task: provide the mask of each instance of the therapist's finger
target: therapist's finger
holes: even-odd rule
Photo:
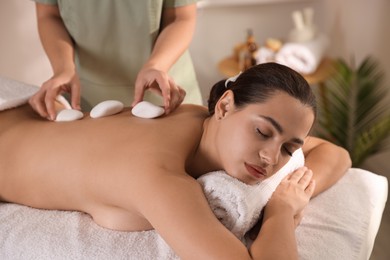
[[[172,87],[171,83],[170,85],[169,77],[160,75],[159,77],[156,77],[156,82],[163,98],[164,103],[165,113],[168,114],[171,112],[172,92],[175,91]]]
[[[134,107],[135,105],[143,100],[145,89],[145,82],[143,81],[137,80],[135,84],[135,87],[134,98],[131,106]]]
[[[172,79],[172,81],[170,81],[170,84],[172,84],[172,89],[171,96],[170,111],[172,111],[176,109],[182,103],[184,99],[186,94],[185,90],[175,84]]]
[[[79,84],[79,83],[77,84],[73,84],[71,88],[71,100],[72,108],[78,110],[82,109],[81,108],[80,106],[81,92],[81,88]]]
[[[35,94],[31,97],[30,98],[28,102],[35,112],[41,116],[41,117],[46,118],[48,117],[48,114],[46,109],[45,100],[44,102],[45,91],[42,89]]]
[[[177,108],[183,101],[186,95],[186,91],[175,83],[173,79],[169,77],[168,81],[169,81],[170,88],[171,92],[170,94],[171,98],[169,105],[169,110],[165,113],[167,114],[171,112]]]
[[[56,118],[56,113],[55,104],[56,98],[60,91],[59,92],[59,88],[55,88],[54,90],[53,88],[46,91],[45,100],[46,109],[49,116],[50,120],[54,121]]]

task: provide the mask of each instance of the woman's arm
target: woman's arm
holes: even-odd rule
[[[165,108],[168,113],[179,105],[184,98],[185,94],[184,90],[176,86],[167,73],[172,66],[184,52],[188,47],[192,39],[195,30],[196,20],[196,4],[173,8],[165,8],[162,15],[162,29],[157,39],[150,57],[138,74],[135,86],[135,96],[133,106],[142,100],[144,92],[146,88],[151,88],[163,94]],[[156,81],[154,85],[151,84]]]
[[[305,167],[302,167],[285,177],[281,182],[271,197],[265,209],[262,226],[259,234],[250,248],[251,254],[255,259],[298,259],[298,253],[295,235],[296,221],[303,209],[308,203],[315,189],[315,183],[312,179],[313,172]]]
[[[295,239],[295,231],[294,216],[306,206],[314,189],[314,183],[310,181],[312,172],[303,167],[283,180],[283,184],[279,186],[270,202],[265,214],[263,228],[259,235],[252,245],[249,251],[237,238],[220,223],[211,210],[204,195],[199,183],[189,176],[183,176],[160,174],[154,178],[138,184],[142,187],[144,183],[148,188],[144,188],[137,192],[137,198],[133,197],[141,214],[149,221],[156,230],[182,259],[263,259],[296,259],[297,251]]]
[[[38,3],[36,5],[38,28],[39,35],[44,49],[52,66],[54,76],[43,84],[39,92],[32,97],[29,102],[36,112],[37,112],[43,117],[50,117],[53,121],[55,118],[55,111],[54,104],[56,96],[63,91],[71,92],[72,96],[72,108],[80,109],[79,105],[80,99],[80,86],[74,62],[74,47],[70,36],[63,22],[57,5],[42,4]]]
[[[316,188],[314,192],[313,197],[324,191],[330,187],[334,184],[346,173],[347,169],[351,167],[351,159],[349,153],[343,148],[335,145],[329,142],[322,139],[311,136],[307,137],[303,146],[303,150],[305,157],[305,165],[313,171],[313,178],[316,182]]]

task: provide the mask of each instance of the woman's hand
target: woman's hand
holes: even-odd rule
[[[305,167],[302,167],[285,177],[279,185],[271,197],[265,208],[265,213],[264,217],[259,219],[259,220],[255,225],[248,233],[250,239],[255,240],[259,233],[262,223],[265,219],[270,217],[274,214],[282,214],[286,211],[293,216],[295,225],[296,228],[299,224],[303,216],[303,209],[308,203],[315,189],[315,183],[312,179],[313,173]]]
[[[135,84],[135,91],[134,100],[131,106],[134,106],[138,103],[143,100],[145,90],[149,89],[154,92],[157,93],[163,97],[166,114],[168,114],[179,106],[182,102],[186,94],[185,90],[180,87],[176,85],[172,78],[166,73],[160,70],[152,68],[146,68],[142,69],[138,74]]]
[[[275,214],[280,214],[287,213],[293,215],[296,226],[298,225],[302,217],[302,212],[305,207],[308,203],[310,199],[313,194],[315,187],[315,183],[312,179],[313,174],[312,171],[305,167],[301,167],[295,171],[284,178],[279,185],[271,197],[265,209],[265,214],[264,219],[268,218]]]
[[[315,183],[312,179],[313,172],[305,167],[298,169],[284,178],[276,189],[265,207],[263,221],[261,229],[250,248],[251,255],[255,258],[262,259],[298,259],[298,253],[295,234],[296,227],[300,220],[303,210],[308,203],[315,189]],[[254,238],[253,233],[249,233],[250,237]],[[283,250],[279,250],[282,245]]]
[[[39,91],[29,99],[29,103],[34,110],[42,117],[47,118],[50,120],[55,120],[56,116],[55,101],[58,95],[64,92],[67,92],[71,94],[71,105],[73,109],[80,110],[80,85],[79,78],[77,74],[73,69],[68,71],[63,71],[49,79],[48,81],[44,82]]]

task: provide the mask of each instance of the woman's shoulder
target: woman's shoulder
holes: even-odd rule
[[[167,115],[163,115],[154,119],[145,119],[132,116],[128,117],[128,112],[125,111],[112,118],[110,125],[118,124],[112,128],[126,128],[126,132],[130,133],[134,136],[146,136],[147,134],[149,140],[157,141],[162,143],[166,141],[173,142],[185,139],[198,139],[202,133],[204,122],[209,115],[207,109],[202,106],[190,104],[183,104]],[[164,136],[163,140],[160,136]]]
[[[207,108],[203,106],[191,104],[183,104],[169,114],[162,117],[164,121],[177,121],[182,123],[184,122],[188,123],[191,122],[196,122],[204,124],[203,123],[203,122],[209,115]]]
[[[183,104],[175,110],[169,114],[162,117],[161,124],[168,124],[170,129],[173,127],[177,129],[180,129],[189,133],[194,133],[198,131],[202,131],[203,124],[205,120],[209,115],[207,109],[203,106],[196,105],[190,104]]]
[[[207,108],[204,106],[197,105],[193,104],[182,104],[182,105],[178,107],[175,111],[179,113],[185,113],[202,116],[206,117],[209,115],[208,112]]]

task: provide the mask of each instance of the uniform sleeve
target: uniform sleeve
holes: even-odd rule
[[[164,8],[178,7],[192,4],[196,3],[200,0],[164,0]]]
[[[57,0],[31,0],[37,3],[46,4],[57,5]]]

